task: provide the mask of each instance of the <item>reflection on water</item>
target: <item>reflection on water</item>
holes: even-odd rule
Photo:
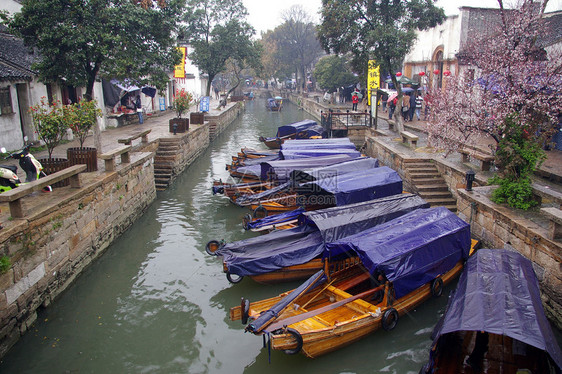
[[[445,307],[446,298],[432,299],[417,310],[400,319],[398,326],[391,332],[381,331],[346,348],[315,360],[306,359],[303,355],[288,356],[280,352],[272,352],[270,365],[267,349],[263,348],[261,337],[243,333],[243,325],[228,320],[228,308],[238,305],[242,296],[255,300],[275,295],[297,285],[263,286],[246,279],[237,285],[230,285],[223,274],[220,260],[206,255],[204,245],[211,239],[238,240],[256,235],[244,231],[240,223],[246,211],[229,203],[223,196],[213,196],[210,189],[213,179],[229,180],[225,165],[243,147],[262,148],[258,136],[272,136],[278,126],[310,117],[288,102],[281,113],[267,112],[263,99],[247,103],[246,112],[206,150],[202,156],[182,174],[168,190],[161,193],[145,214],[92,265],[76,281],[52,306],[41,312],[37,322],[0,363],[1,373],[243,373],[285,373],[297,370],[310,373],[417,373],[427,357],[431,330]]]

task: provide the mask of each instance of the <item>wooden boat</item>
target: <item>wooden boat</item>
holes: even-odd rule
[[[442,293],[443,285],[448,283],[460,273],[471,249],[470,229],[468,224],[444,207],[416,210],[396,219],[349,237],[326,244],[326,250],[334,258],[347,252],[355,252],[361,261],[342,270],[321,270],[296,289],[273,298],[251,303],[243,298],[241,305],[230,310],[230,319],[245,322],[252,318],[244,330],[270,338],[268,343],[272,349],[284,351],[289,354],[303,353],[309,357],[317,357],[352,343],[381,328],[391,330],[396,326],[399,317],[415,308],[433,295],[438,296]]]
[[[296,190],[296,194],[290,198],[270,199],[257,201],[253,201],[249,206],[253,213],[254,217],[264,217],[268,215],[290,211],[302,207],[307,210],[314,210],[366,201],[402,193],[402,181],[397,172],[387,167],[378,167],[369,169],[354,171],[336,176],[332,175],[312,181],[300,184]],[[276,173],[281,173],[278,169]]]
[[[271,111],[277,112],[281,111],[281,110],[283,106],[283,101],[282,97],[277,96],[273,98],[268,98],[266,103],[266,107]]]
[[[238,197],[242,195],[250,195],[257,194],[264,191],[268,190],[274,187],[274,184],[270,182],[260,182],[262,181],[246,183],[228,184],[221,181],[223,180],[213,181],[212,192],[214,194],[222,194],[227,197],[234,203]]]
[[[322,138],[326,133],[322,126],[317,124],[317,122],[312,120],[305,120],[301,121],[278,127],[276,135],[273,137],[267,138],[261,137],[258,139],[271,149],[280,149],[281,145],[287,140],[292,139],[301,139]]]
[[[417,209],[429,208],[429,204],[420,197],[412,194],[401,194],[365,202],[311,212],[300,209],[294,219],[300,223],[295,228],[277,231],[258,237],[209,248],[208,253],[222,257],[224,270],[230,282],[237,283],[245,276],[249,276],[254,280],[261,283],[273,283],[303,279],[312,275],[323,267],[322,255],[325,249],[325,244],[357,233],[367,228],[373,227]]]
[[[212,188],[213,194],[219,193],[224,194],[233,202],[240,206],[249,206],[263,201],[295,195],[295,189],[302,183],[330,176],[334,178],[340,175],[355,171],[378,167],[378,160],[367,157],[363,157],[349,160],[346,155],[338,156],[334,159],[321,157],[311,160],[307,159],[300,161],[295,160],[271,163],[265,161],[259,165],[249,165],[244,170],[250,170],[254,176],[257,176],[259,168],[260,178],[267,177],[267,182],[256,181],[248,183],[226,184],[219,180],[214,182]],[[314,166],[328,163],[328,166],[314,167]],[[333,163],[341,159],[346,161]],[[288,179],[289,182],[281,182]],[[287,208],[280,206],[285,210]]]
[[[468,261],[458,283],[457,288],[449,301],[445,314],[438,324],[432,336],[433,340],[429,361],[422,369],[420,373],[549,373],[561,373],[562,354],[543,310],[538,283],[531,262],[516,252],[500,249],[480,249]]]
[[[245,181],[254,181],[258,180],[267,181],[272,181],[279,184],[289,181],[290,172],[294,170],[308,170],[319,167],[332,165],[358,158],[358,154],[354,155],[346,154],[336,154],[327,156],[310,157],[299,159],[282,160],[266,161],[257,159],[247,165],[234,168],[227,167],[231,176],[239,178]]]

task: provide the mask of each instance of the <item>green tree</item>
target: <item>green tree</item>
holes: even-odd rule
[[[10,29],[23,38],[25,44],[38,50],[40,55],[40,60],[35,66],[42,82],[64,82],[69,85],[86,87],[85,100],[92,100],[94,84],[99,75],[120,79],[128,79],[130,83],[140,85],[150,83],[162,91],[168,79],[167,72],[181,60],[176,48],[174,33],[180,12],[183,6],[184,0],[174,0],[153,2],[149,0],[136,1],[126,0],[25,0],[21,9],[9,22]],[[95,126],[96,140],[96,147],[100,150],[98,126]]]
[[[326,56],[320,59],[316,65],[314,71],[314,76],[318,83],[319,87],[330,92],[334,92],[337,88],[350,85],[357,82],[357,78],[350,70],[347,60],[343,57],[335,55],[329,55],[331,56]]]
[[[319,41],[326,51],[338,54],[351,52],[353,56],[354,70],[361,73],[367,69],[367,61],[372,58],[379,63],[382,72],[389,73],[401,99],[403,93],[393,73],[399,70],[406,55],[416,39],[416,30],[422,30],[441,24],[445,18],[443,9],[436,7],[433,0],[355,0],[351,1],[331,0],[322,0],[321,24],[318,29]],[[403,124],[399,121],[398,126],[399,130],[403,131]]]
[[[89,101],[92,97],[94,83],[99,75],[121,79],[128,79],[131,83],[140,84],[150,83],[163,90],[167,81],[167,72],[180,61],[176,48],[174,33],[179,14],[184,0],[169,0],[165,6],[160,7],[155,3],[143,1],[142,5],[130,0],[25,0],[20,13],[16,13],[10,23],[10,28],[23,38],[26,45],[37,48],[40,54],[40,60],[35,67],[39,72],[40,78],[46,82],[64,82],[69,85],[86,87],[85,97]]]
[[[183,17],[186,26],[181,34],[195,50],[189,56],[198,68],[209,76],[206,89],[206,95],[210,95],[211,83],[218,74],[226,71],[227,63],[229,59],[241,62],[251,57],[259,59],[259,48],[251,38],[256,32],[248,23],[242,20],[247,16],[247,11],[241,0],[188,0],[188,7]]]

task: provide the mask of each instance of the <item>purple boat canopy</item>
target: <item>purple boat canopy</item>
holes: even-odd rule
[[[356,146],[347,138],[331,138],[329,139],[308,139],[286,140],[281,146],[281,151],[291,150],[332,149],[349,149],[356,150]]]
[[[441,336],[458,331],[485,331],[489,333],[507,336],[547,352],[557,366],[559,374],[562,367],[562,353],[544,312],[537,279],[530,261],[517,252],[500,249],[480,249],[467,261],[465,269],[461,275],[456,290],[449,301],[445,314],[433,333],[435,345]]]
[[[352,205],[338,210],[332,208],[306,213],[303,224],[293,229],[274,231],[268,234],[253,238],[227,244],[215,252],[217,256],[222,256],[229,272],[241,276],[262,274],[290,266],[303,264],[323,254],[326,240],[334,240],[355,234],[363,230],[383,223],[405,214],[413,210],[428,207],[427,203],[417,195],[409,194],[402,194],[395,196]]]
[[[307,120],[300,121],[291,124],[278,127],[276,137],[281,138],[292,134],[296,134],[300,132],[305,131],[311,128],[316,128],[316,130],[319,126],[316,121],[311,120]],[[322,132],[316,135],[322,136]],[[319,129],[322,129],[321,125]]]
[[[359,157],[357,156],[342,154],[336,154],[334,155],[287,160],[281,160],[261,163],[261,170],[260,179],[265,180],[275,180],[283,182],[288,180],[291,171],[296,170],[310,169],[325,166],[336,164],[340,162],[346,161]]]
[[[353,148],[354,149],[346,148],[338,148],[333,147],[329,148],[323,148],[301,149],[294,149],[282,150],[279,152],[281,159],[286,160],[307,158],[316,157],[328,156],[335,155],[348,155],[354,158],[361,157],[361,153]]]
[[[339,206],[359,202],[371,200],[402,193],[402,180],[396,171],[388,167],[384,166],[382,167],[360,170],[335,176],[328,176],[324,178],[301,184],[303,192],[308,186],[314,195],[320,191],[335,196],[335,205]],[[308,195],[304,191],[301,195]]]
[[[443,207],[438,208],[418,209],[383,224],[337,241],[326,244],[326,255],[333,256],[354,253],[358,254],[364,266],[376,277],[380,274],[384,275],[389,281],[393,282],[396,298],[401,297],[429,282],[453,268],[457,262],[468,258],[471,243],[470,232],[470,226],[449,210]]]

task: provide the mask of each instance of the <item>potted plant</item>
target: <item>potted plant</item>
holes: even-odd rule
[[[84,147],[84,143],[92,127],[96,124],[97,118],[102,116],[101,109],[98,108],[96,100],[87,101],[82,99],[77,103],[69,105],[64,107],[65,119],[73,133],[79,139],[80,147],[67,148],[67,157],[71,165],[82,164],[87,164],[86,172],[97,171],[97,152],[96,148]]]
[[[68,160],[64,159],[52,158],[53,149],[60,143],[68,128],[68,123],[65,119],[65,110],[60,100],[55,100],[50,104],[46,103],[46,98],[42,97],[39,104],[30,107],[30,111],[36,131],[39,137],[46,145],[48,153],[48,158],[39,160],[44,168],[46,173],[49,174],[62,170],[68,166]],[[67,180],[54,185],[67,185],[69,180]]]
[[[169,120],[169,126],[170,132],[177,133],[181,133],[187,131],[189,128],[189,118],[182,118],[182,116],[185,112],[189,110],[193,100],[193,95],[189,92],[184,89],[176,90],[176,92],[172,106],[173,110],[176,111],[178,117]]]
[[[199,105],[201,101],[201,96],[195,96],[194,99],[194,103],[197,111],[193,112],[190,113],[190,123],[193,124],[203,124],[204,122],[204,112],[200,112],[199,109]]]

